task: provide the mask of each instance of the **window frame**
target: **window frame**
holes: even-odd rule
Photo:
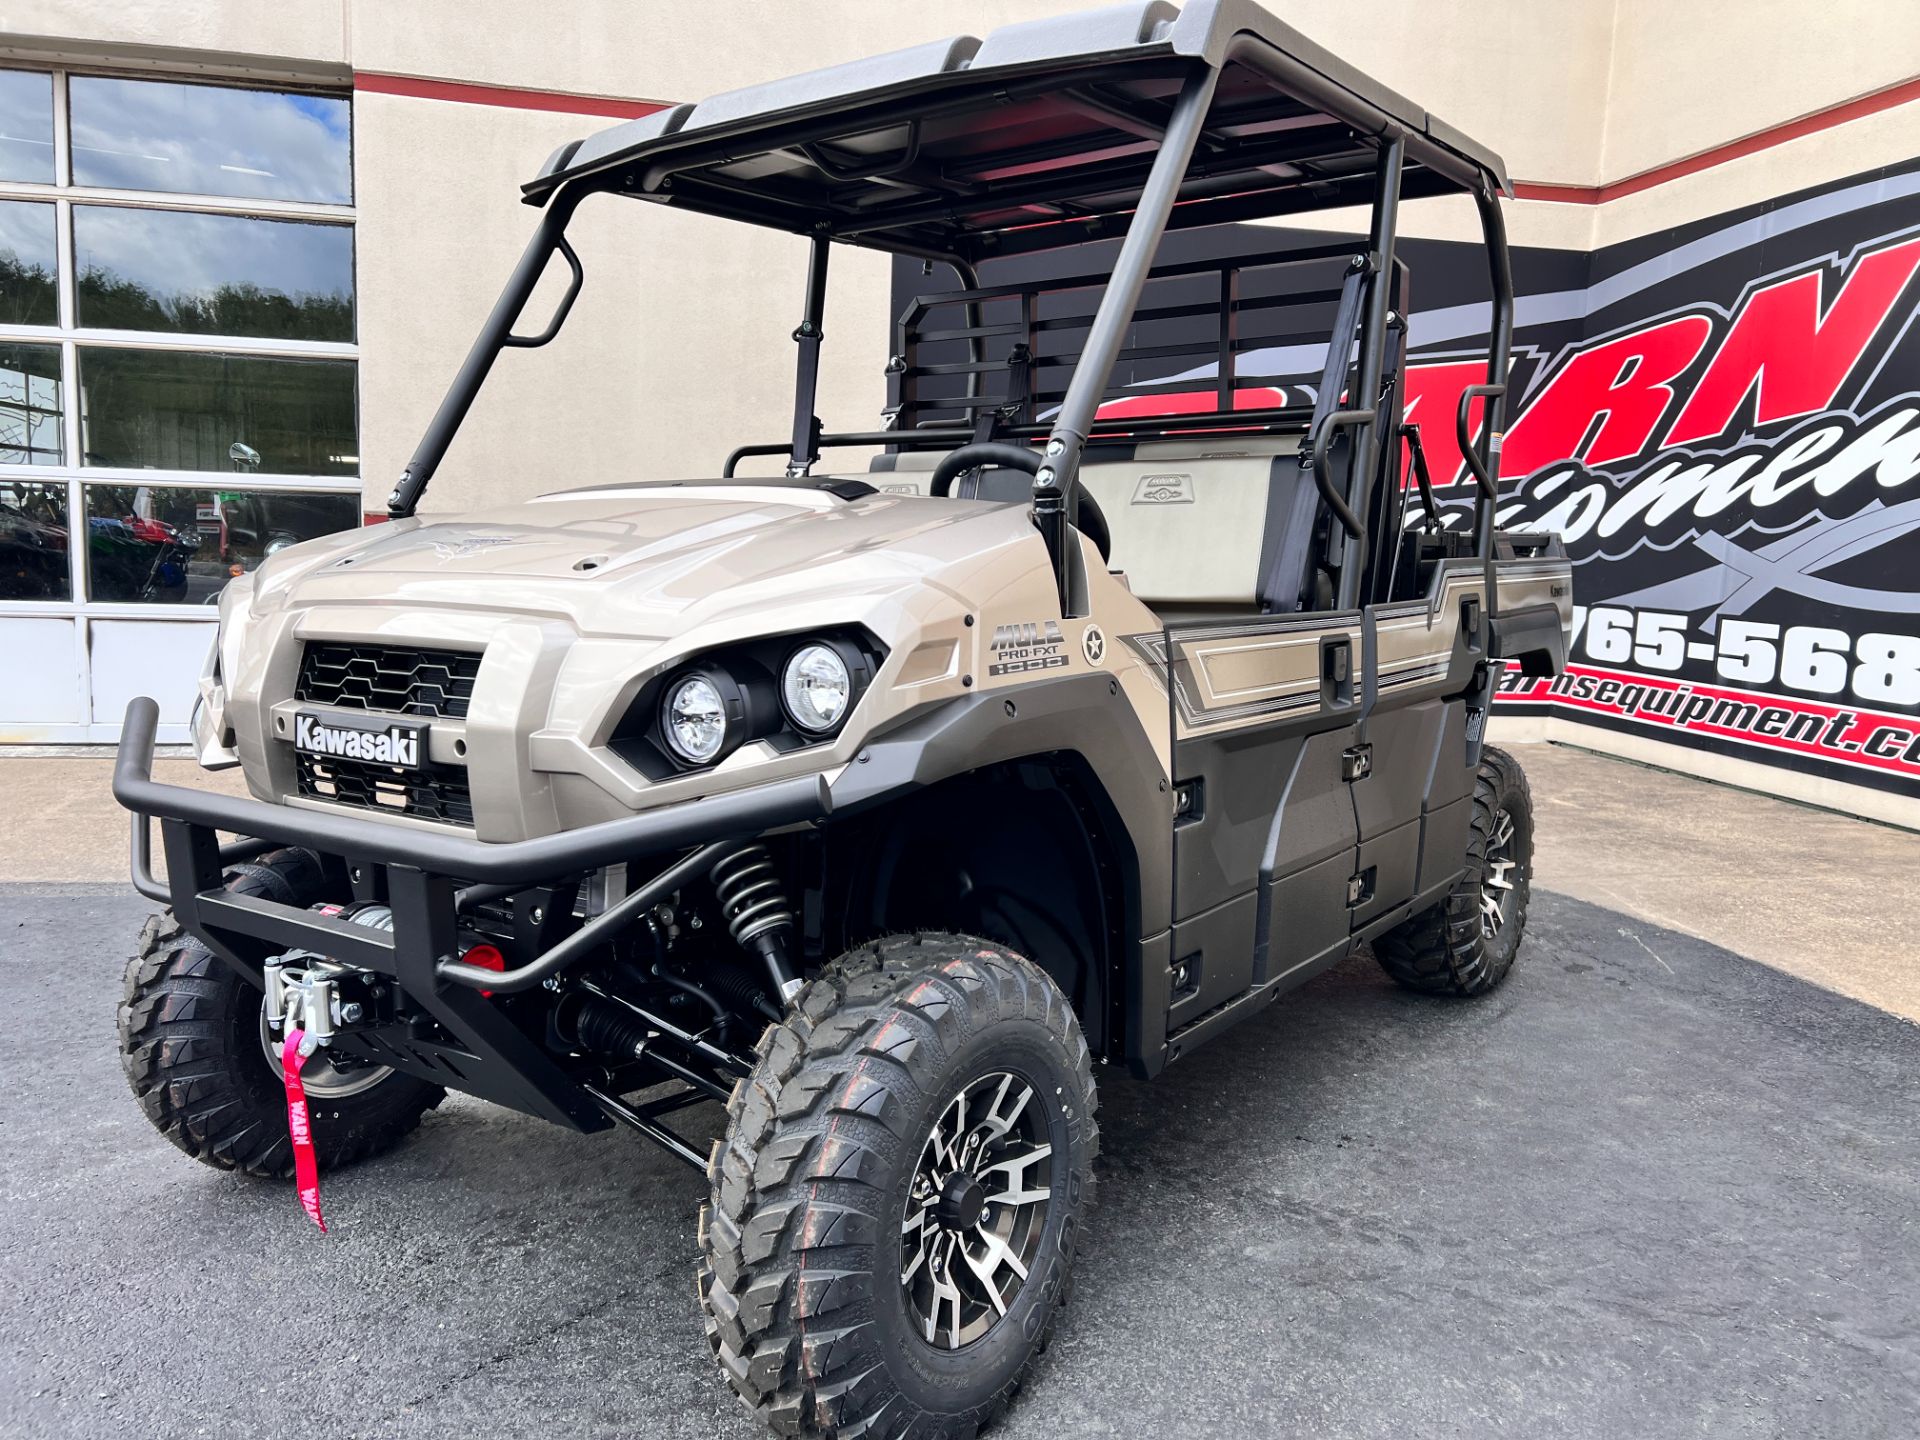
[[[254,82],[219,76],[180,76],[161,70],[28,63],[8,58],[0,68],[49,74],[52,78],[54,183],[0,180],[0,198],[53,204],[58,268],[57,324],[50,326],[0,324],[0,343],[56,346],[60,357],[62,461],[55,465],[0,465],[0,480],[38,484],[66,484],[69,517],[68,555],[71,599],[55,600],[0,599],[0,614],[25,617],[182,618],[200,610],[211,620],[213,606],[189,607],[153,602],[100,602],[90,599],[85,487],[88,483],[180,488],[349,495],[364,516],[364,476],[287,475],[257,476],[232,471],[168,470],[83,465],[82,460],[82,397],[79,385],[80,351],[86,347],[251,355],[280,358],[355,361],[355,447],[363,429],[358,365],[360,312],[358,235],[354,234],[352,267],[356,340],[335,342],[79,327],[73,220],[75,207],[93,205],[325,223],[356,231],[356,205],[131,190],[73,185],[67,80],[74,75],[130,79],[184,80],[226,88],[321,94],[353,101],[352,91],[320,86]]]

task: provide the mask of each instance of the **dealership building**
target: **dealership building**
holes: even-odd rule
[[[557,146],[688,97],[1081,6],[1070,0],[657,4],[588,0],[542,11],[490,1],[129,4],[129,0],[22,0],[0,42],[0,743],[112,742],[131,695],[159,698],[167,739],[182,740],[221,586],[291,543],[379,519],[388,493],[537,219],[518,189]],[[1582,618],[1571,673],[1552,689],[1516,684],[1498,724],[1910,826],[1920,815],[1920,274],[1920,6],[1864,0],[1603,0],[1271,1],[1281,18],[1502,153],[1516,182],[1507,210],[1521,297],[1505,472],[1509,521],[1567,531]],[[598,195],[572,226],[586,286],[553,345],[504,355],[435,480],[428,518],[581,484],[716,474],[733,447],[785,435],[806,241]],[[1429,249],[1411,314],[1408,418],[1437,432],[1484,339],[1483,304],[1447,248],[1476,233],[1470,203],[1409,203],[1402,234]],[[843,248],[829,287],[819,411],[829,431],[880,425],[891,322],[920,268]],[[1282,387],[1320,368],[1246,354],[1233,380]],[[564,272],[547,277],[527,313],[543,317],[564,291]],[[1330,211],[1299,226],[1351,232],[1356,217]]]

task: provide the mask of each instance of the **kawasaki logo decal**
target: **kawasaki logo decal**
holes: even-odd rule
[[[298,750],[308,753],[410,769],[420,767],[426,726],[395,723],[379,728],[364,727],[325,719],[303,711],[296,716],[294,744]]]

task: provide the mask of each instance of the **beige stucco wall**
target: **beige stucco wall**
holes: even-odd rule
[[[10,41],[25,38],[70,42],[76,47],[142,47],[276,57],[337,66],[349,63],[349,15],[344,0],[163,0],[8,0],[0,9],[0,36]]]
[[[1826,128],[1652,188],[1616,198],[1591,209],[1595,247],[1685,224],[1920,156],[1920,101]]]
[[[1613,0],[1617,15],[1602,148],[1603,179],[1619,179],[1754,133],[1853,97],[1872,93],[1920,74],[1920,5],[1911,0]]]
[[[1274,13],[1377,79],[1403,93],[1458,128],[1500,152],[1514,177],[1594,183],[1600,163],[1600,114],[1605,104],[1611,52],[1611,0],[1395,0],[1386,6],[1356,4],[1349,0],[1270,0]]]

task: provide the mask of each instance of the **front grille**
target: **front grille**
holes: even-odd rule
[[[418,770],[404,770],[369,762],[295,752],[300,795],[352,807],[468,826],[474,822],[468,775],[464,767],[430,764]]]
[[[477,653],[408,647],[314,641],[304,647],[295,693],[298,700],[346,709],[436,718],[465,718],[482,657]]]

